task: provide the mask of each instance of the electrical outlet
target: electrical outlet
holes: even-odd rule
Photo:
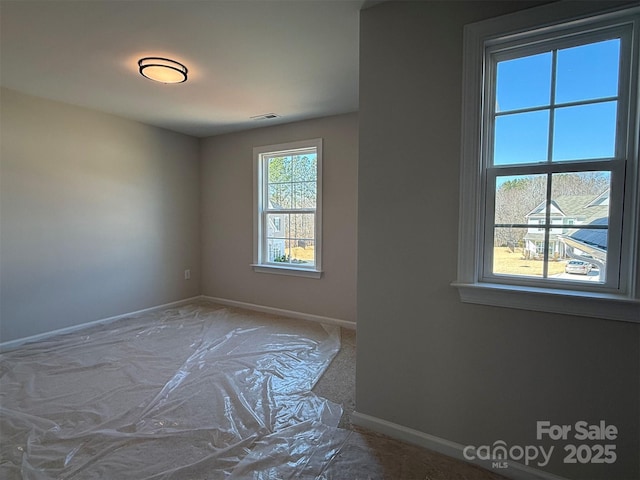
[[[184,279],[189,281],[191,276],[190,269],[185,269],[184,272]]]

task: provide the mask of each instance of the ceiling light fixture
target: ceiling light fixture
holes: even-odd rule
[[[170,59],[159,57],[146,57],[138,60],[139,70],[140,74],[149,79],[158,82],[167,84],[182,83],[186,81],[188,71],[185,65]]]

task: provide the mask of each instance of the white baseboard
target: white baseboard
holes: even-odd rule
[[[120,319],[127,317],[141,314],[188,304],[201,299],[201,296],[197,296],[136,311],[105,318],[63,328],[5,342],[0,343],[0,351],[7,351],[17,348],[26,343],[42,340],[56,335],[65,334],[80,330],[97,325],[107,324]]]
[[[457,443],[375,417],[357,412],[353,412],[350,417],[353,424],[381,433],[393,438],[422,447],[465,462],[474,464],[514,480],[568,480],[562,477],[546,472],[509,460],[507,469],[490,469],[487,461],[475,460],[471,461],[464,458],[463,451],[465,446]]]
[[[222,298],[203,295],[201,299],[228,306],[242,308],[249,310],[278,315],[286,317],[307,320],[327,324],[335,325],[349,329],[356,330],[356,322],[339,319],[300,312],[271,307]]]
[[[80,330],[97,325],[107,324],[123,318],[136,315],[179,306],[202,300],[210,301],[224,305],[278,315],[291,318],[302,319],[322,323],[335,325],[355,330],[356,326],[355,322],[299,312],[270,307],[226,299],[222,298],[201,295],[185,299],[118,315],[88,322],[38,334],[9,341],[0,343],[0,352],[5,351],[12,350],[30,342],[39,341],[56,335],[65,334]]]

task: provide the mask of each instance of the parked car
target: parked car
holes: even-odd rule
[[[572,274],[581,274],[586,275],[590,272],[592,268],[592,264],[588,262],[584,261],[576,260],[571,260],[567,262],[565,268],[565,272]]]

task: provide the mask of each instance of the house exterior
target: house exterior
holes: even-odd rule
[[[603,218],[606,224],[609,213],[609,189],[597,196],[589,195],[570,195],[557,197],[552,200],[550,208],[550,225],[558,225],[558,228],[551,228],[549,234],[549,255],[553,258],[559,259],[568,257],[566,238],[572,238],[580,234],[581,229],[575,227],[581,225],[602,223]],[[526,215],[526,223],[530,225],[524,238],[525,250],[528,256],[533,257],[544,255],[544,239],[545,235],[544,226],[546,222],[546,203],[543,202]],[[606,250],[606,230],[596,230],[591,232],[598,236],[598,244]],[[571,244],[575,254],[582,255],[588,252],[579,249],[579,244]]]
[[[268,262],[282,262],[287,253],[286,244],[286,232],[285,223],[287,219],[285,214],[268,213],[267,218],[267,222]],[[269,200],[269,210],[271,211],[282,208],[281,206]]]

